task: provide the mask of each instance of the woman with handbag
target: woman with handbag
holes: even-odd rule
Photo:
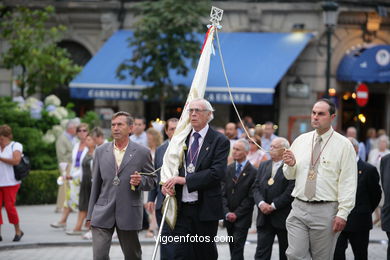
[[[6,210],[8,217],[10,223],[14,225],[15,231],[15,235],[13,241],[20,241],[24,234],[20,227],[18,214],[15,206],[16,200],[16,196],[20,186],[21,181],[15,180],[14,170],[13,166],[18,165],[21,160],[23,149],[23,147],[20,143],[12,141],[12,129],[7,125],[1,125],[0,128],[0,225],[4,224],[3,223],[1,212],[1,208],[3,204]],[[0,241],[2,241],[1,232],[0,234]]]

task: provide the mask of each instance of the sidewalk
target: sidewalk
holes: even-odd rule
[[[0,244],[0,259],[26,259],[26,255],[30,259],[35,259],[33,256],[36,255],[36,259],[50,259],[54,256],[61,256],[61,259],[92,259],[91,241],[84,240],[79,236],[72,236],[66,235],[63,229],[55,229],[50,227],[50,223],[58,221],[61,217],[61,213],[54,213],[55,205],[23,206],[18,206],[18,210],[20,217],[20,225],[25,234],[20,242],[12,242],[14,235],[13,227],[9,224],[4,208],[2,212],[4,224],[2,227],[1,233],[3,240]],[[387,236],[380,228],[376,227],[370,232],[369,259],[386,259]],[[145,232],[141,232],[139,235],[143,250],[143,259],[150,259],[152,255],[155,242],[153,238],[145,238]],[[245,259],[253,259],[256,247],[257,234],[249,234],[245,251]],[[110,254],[112,259],[122,259],[121,251],[117,240],[114,240],[112,249]],[[218,248],[220,259],[230,259],[228,245],[226,244],[218,244]],[[77,213],[73,213],[69,216],[67,228],[69,231],[74,227],[77,217]],[[276,242],[273,249],[272,259],[278,259],[278,247]],[[347,253],[347,259],[353,259],[352,253],[349,246]],[[226,235],[226,229],[220,228],[218,235]]]

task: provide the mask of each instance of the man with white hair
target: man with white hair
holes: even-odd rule
[[[359,146],[358,147],[358,155],[361,160],[366,161],[366,151],[365,144],[362,142],[358,142]],[[346,137],[349,138],[349,137],[353,138],[357,140],[357,129],[355,127],[351,126],[347,128],[346,133]]]
[[[73,146],[75,142],[76,129],[79,123],[77,120],[69,120],[66,126],[65,130],[58,138],[55,143],[57,160],[59,165],[61,163],[66,163],[70,166],[72,159],[72,154]],[[63,209],[64,205],[65,195],[65,190],[64,185],[60,185],[58,189],[57,200],[55,212],[59,212]]]
[[[213,239],[217,235],[218,225],[218,221],[223,218],[221,182],[224,179],[227,165],[227,159],[230,144],[228,140],[225,136],[209,127],[209,123],[213,118],[213,109],[210,103],[206,99],[199,98],[191,101],[188,106],[188,110],[183,112],[189,113],[192,130],[186,141],[188,150],[185,156],[184,166],[179,169],[179,176],[171,178],[163,185],[162,190],[163,194],[176,195],[178,207],[178,212],[176,225],[173,231],[173,236],[181,236],[188,237],[190,240],[174,242],[173,245],[175,254],[174,259],[188,259],[188,257],[193,257],[190,259],[218,259],[218,254],[216,245]]]
[[[286,220],[291,209],[291,204],[293,200],[291,194],[294,187],[294,180],[287,180],[283,174],[283,152],[290,147],[288,141],[284,138],[278,137],[272,140],[270,147],[270,152],[271,160],[261,163],[259,168],[257,174],[253,190],[254,201],[258,208],[257,227],[257,245],[255,259],[260,260],[271,259],[272,247],[276,235],[278,237],[279,249],[279,259],[287,259],[285,253],[288,246],[286,224]]]
[[[224,214],[224,222],[228,235],[233,237],[233,241],[229,241],[229,245],[231,257],[232,260],[244,259],[244,248],[248,232],[251,225],[253,206],[252,188],[256,175],[256,170],[247,159],[250,147],[249,142],[245,139],[240,139],[234,142],[232,156],[235,162],[228,166],[225,178],[222,183],[223,202]]]

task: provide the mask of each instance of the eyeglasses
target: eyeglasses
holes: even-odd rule
[[[85,129],[81,129],[77,130],[77,132],[87,132],[87,130]]]
[[[201,112],[208,111],[207,109],[192,108],[188,109],[188,112],[191,114],[194,112],[197,114]]]

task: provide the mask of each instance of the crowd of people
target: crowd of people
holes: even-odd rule
[[[56,149],[60,172],[56,212],[63,212],[60,221],[50,224],[54,228],[64,228],[67,235],[81,235],[86,239],[92,239],[94,259],[107,259],[112,237],[117,236],[126,259],[141,259],[141,249],[138,237],[138,230],[147,229],[146,237],[154,237],[162,220],[162,207],[164,196],[171,195],[176,197],[178,208],[176,224],[174,228],[164,225],[162,236],[181,236],[192,235],[216,237],[219,223],[226,227],[228,235],[234,238],[229,244],[232,259],[243,259],[245,244],[248,232],[257,232],[257,246],[254,259],[270,259],[275,235],[279,240],[279,259],[345,259],[345,251],[349,242],[356,258],[367,259],[370,228],[382,222],[382,228],[390,236],[389,188],[390,163],[389,139],[385,131],[369,128],[365,142],[358,142],[356,127],[350,126],[342,134],[334,131],[332,124],[337,113],[334,104],[325,98],[312,105],[311,124],[314,130],[297,137],[291,145],[288,140],[275,134],[276,127],[271,121],[257,126],[249,116],[243,119],[244,124],[229,122],[224,128],[210,126],[214,110],[207,100],[195,99],[187,105],[192,129],[186,141],[188,150],[178,175],[161,184],[159,169],[162,165],[165,152],[174,133],[179,120],[173,117],[165,122],[164,133],[152,127],[146,129],[146,120],[142,117],[134,117],[123,111],[113,115],[111,125],[112,142],[106,141],[102,128],[96,127],[90,131],[88,125],[70,119],[64,132],[56,141]],[[21,182],[14,179],[12,166],[19,163],[23,149],[22,144],[12,141],[12,130],[7,126],[0,126],[0,171],[5,173],[0,176],[0,202],[4,204],[10,221],[15,227],[15,242],[23,237],[15,206],[16,194]],[[161,244],[160,259],[218,259],[218,253],[214,242],[176,242]],[[71,211],[78,212],[77,225],[71,229],[66,229],[67,219]]]

